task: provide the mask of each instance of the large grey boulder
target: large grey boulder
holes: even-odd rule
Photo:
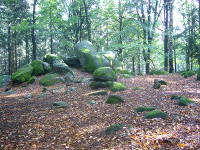
[[[53,71],[59,74],[65,74],[69,72],[72,72],[71,68],[66,64],[65,64],[63,60],[54,60],[52,64]]]
[[[109,66],[109,61],[104,56],[97,53],[91,42],[87,41],[82,41],[78,43],[75,46],[75,54],[76,56],[79,60],[81,65],[85,71],[92,73],[97,69],[100,67],[107,66]]]

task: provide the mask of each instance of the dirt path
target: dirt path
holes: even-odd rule
[[[17,91],[15,94],[0,96],[0,149],[10,150],[14,149],[25,150],[29,149],[32,150],[44,149],[53,150],[58,149],[62,150],[66,149],[73,150],[85,149],[89,150],[104,149],[163,149],[177,150],[180,149],[200,149],[200,82],[195,81],[195,76],[185,79],[176,73],[171,75],[153,76],[141,76],[133,78],[121,78],[117,80],[124,83],[128,86],[127,90],[115,93],[125,99],[125,103],[113,105],[105,104],[106,96],[88,96],[88,93],[92,92],[87,83],[77,83],[67,87],[63,84],[58,84],[55,86],[49,87],[47,92],[41,92],[43,87],[38,84],[38,81],[33,84],[26,87],[15,87],[12,89]],[[154,106],[158,109],[167,112],[170,116],[166,119],[144,119],[143,113],[137,113],[133,110],[139,106]],[[196,103],[189,106],[183,107],[176,105],[174,101],[169,99],[172,94],[182,95],[193,99]],[[107,126],[115,123],[123,123],[127,127],[115,134],[107,135],[104,132]],[[152,85],[155,78],[166,80],[169,84],[158,90],[153,89]],[[54,101],[66,101],[69,105],[67,108],[55,109],[51,106]],[[78,77],[91,77],[86,73],[82,73],[76,70]],[[92,105],[88,103],[94,99],[97,103]],[[140,87],[140,90],[133,90],[134,87]]]

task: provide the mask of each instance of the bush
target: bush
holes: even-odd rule
[[[114,92],[126,90],[127,88],[123,83],[115,82],[113,82],[110,88],[111,91]]]
[[[34,83],[37,78],[36,76],[32,76],[27,83],[30,84]]]
[[[106,103],[109,104],[114,104],[123,103],[124,101],[120,96],[116,95],[110,95],[107,100]]]
[[[123,129],[124,125],[122,124],[112,124],[111,126],[107,127],[107,129],[105,131],[106,134],[112,134],[118,131]]]
[[[145,114],[144,117],[147,119],[160,118],[164,119],[167,118],[168,114],[167,116],[167,113],[157,110],[153,110],[155,111],[151,111]]]
[[[63,82],[64,81],[60,78],[59,77],[57,74],[47,74],[41,78],[39,82],[40,85],[46,86],[50,86],[55,84],[59,82]]]
[[[149,73],[149,75],[165,75],[169,73],[163,70],[151,70]]]
[[[156,109],[155,107],[143,106],[139,107],[137,107],[136,110],[136,112],[141,112],[148,111],[152,111]]]
[[[191,70],[190,71],[186,71],[180,72],[180,75],[184,77],[185,78],[190,77],[196,74],[196,72]]]

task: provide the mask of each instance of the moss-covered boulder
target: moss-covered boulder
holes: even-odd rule
[[[147,119],[160,118],[164,119],[167,118],[168,114],[167,116],[167,113],[157,110],[153,110],[155,111],[151,111],[145,114],[144,117]]]
[[[111,91],[114,92],[123,91],[127,89],[127,87],[122,83],[117,82],[113,82],[110,88]]]
[[[93,73],[97,68],[105,66],[109,66],[109,61],[102,55],[98,54],[96,50],[94,48],[91,42],[87,41],[82,41],[78,43],[75,46],[75,54],[77,58],[78,58],[83,69],[88,72]]]
[[[80,62],[78,58],[73,56],[74,57],[62,57],[62,58],[64,62],[65,63],[69,66],[75,68],[80,68],[81,66]]]
[[[68,104],[66,102],[62,101],[57,101],[59,102],[54,102],[53,105],[54,108],[64,108],[68,106]]]
[[[138,107],[134,110],[137,112],[151,111],[152,111],[156,109],[155,107],[147,106],[141,106],[139,107]]]
[[[107,128],[105,131],[106,134],[112,134],[123,129],[124,125],[122,124],[118,124],[120,123],[116,124],[113,124],[108,127]]]
[[[194,103],[194,101],[186,97],[182,96],[172,95],[171,98],[171,100],[176,100],[178,105],[183,106],[187,106],[193,103]]]
[[[33,69],[33,68],[30,64],[28,65],[27,65],[19,69],[14,73],[13,73],[11,77],[14,83],[21,83],[29,81],[32,75]]]
[[[47,74],[40,79],[39,84],[45,86],[51,86],[57,83],[63,82],[63,80],[57,75],[59,74],[54,74],[56,73],[52,74]]]
[[[52,65],[55,60],[60,61],[62,61],[62,58],[59,56],[55,54],[47,54],[43,57],[43,61],[48,63],[48,64]]]
[[[101,67],[97,69],[96,69],[93,74],[94,80],[99,81],[115,81],[117,79],[117,75],[115,73],[112,69],[113,68],[107,67]]]
[[[31,66],[33,67],[33,73],[31,74],[38,76],[36,75],[41,75],[45,73],[44,67],[43,66],[43,62],[39,60],[35,60],[31,62]]]
[[[162,85],[167,85],[168,83],[167,82],[163,80],[159,80],[158,82]]]
[[[123,98],[117,95],[110,95],[107,100],[106,103],[109,104],[116,104],[123,103],[124,102]]]
[[[29,84],[33,84],[37,78],[36,76],[32,76],[27,83]]]
[[[62,74],[67,74],[65,73],[71,72],[73,74],[72,70],[71,69],[68,65],[63,62],[65,61],[59,60],[55,60],[54,62],[53,60],[52,67],[52,68],[55,73]]]
[[[0,88],[3,88],[7,86],[11,83],[11,76],[9,75],[4,75],[0,76]]]
[[[89,86],[91,87],[89,88],[96,89],[103,88],[107,88],[111,86],[112,84],[112,82],[110,81],[104,81],[106,82],[98,81],[94,81],[92,82],[91,82]]]
[[[43,62],[43,66],[45,74],[46,73],[48,73],[52,71],[52,67],[50,66],[51,65],[46,62]]]

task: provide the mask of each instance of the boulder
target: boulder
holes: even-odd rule
[[[75,52],[76,56],[79,60],[81,65],[85,71],[92,73],[98,68],[101,67],[105,66],[109,66],[109,63],[108,59],[107,59],[102,55],[98,54],[95,50],[91,42],[87,41],[82,41],[80,42],[75,45]]]
[[[112,84],[112,82],[110,81],[103,82],[101,81],[95,81],[91,82],[89,86],[91,87],[89,88],[96,89],[103,88],[107,88],[111,86]]]
[[[115,73],[112,69],[113,68],[107,67],[102,67],[98,68],[98,69],[94,71],[93,76],[94,76],[94,80],[99,81],[115,81],[117,79],[117,75]]]
[[[48,73],[52,71],[52,67],[50,66],[51,65],[46,62],[43,62],[43,66],[45,74],[46,73]]]
[[[45,73],[44,66],[43,67],[43,62],[40,60],[35,60],[31,62],[31,66],[33,67],[33,75],[37,75],[35,76],[40,75],[41,75]]]
[[[65,64],[63,60],[54,60],[52,64],[52,68],[55,73],[61,74],[65,74],[69,72],[71,72],[73,74],[72,70],[71,70],[67,64]]]
[[[47,54],[43,57],[43,61],[48,63],[48,64],[52,65],[55,60],[60,61],[62,61],[61,57],[56,55],[57,54]]]
[[[53,105],[54,108],[64,108],[68,106],[67,102],[61,101],[56,101],[58,102],[54,102]]]
[[[154,82],[153,88],[155,89],[159,89],[161,86],[161,85],[158,79],[155,79]]]
[[[7,88],[8,85],[11,84],[11,76],[7,75],[4,75],[0,76],[0,88]]]
[[[76,57],[62,57],[63,61],[69,66],[75,68],[80,68],[81,66],[79,59]]]
[[[127,88],[123,83],[117,82],[113,82],[110,88],[111,91],[114,92],[123,91],[127,89]]]
[[[33,67],[29,64],[27,65],[26,65],[23,67],[19,69],[14,73],[13,73],[11,77],[14,83],[21,83],[29,81],[32,75],[33,69]]]
[[[39,84],[45,86],[51,86],[57,83],[63,82],[63,80],[57,75],[59,74],[54,74],[56,73],[52,74],[47,74],[40,79]]]
[[[106,103],[109,104],[116,104],[123,103],[124,102],[123,98],[119,97],[121,96],[115,95],[110,95],[107,100]]]

